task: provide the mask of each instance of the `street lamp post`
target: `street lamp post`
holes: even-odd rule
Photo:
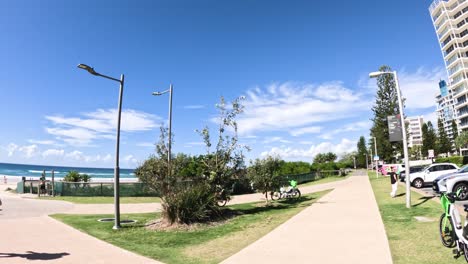
[[[173,89],[173,85],[171,84],[169,89],[165,91],[161,92],[153,92],[152,95],[158,96],[169,92],[169,121],[168,127],[169,125],[168,136],[168,158],[167,156],[168,162],[168,176],[172,175],[171,174],[171,140],[172,142],[171,134],[172,114],[172,103]]]
[[[353,156],[354,168],[355,170],[356,168],[356,158],[357,157]]]
[[[374,144],[375,152],[375,156],[378,156],[377,151],[376,138],[374,135],[373,139],[374,137]],[[376,175],[377,179],[379,177],[378,170],[378,164],[379,160],[374,161],[376,162]]]
[[[368,155],[369,154],[365,153],[366,159],[366,170],[368,170]]]
[[[369,74],[369,78],[374,78],[380,76],[384,74],[393,74],[395,81],[397,93],[399,108],[401,122],[402,128],[403,143],[403,147],[405,158],[406,190],[406,207],[411,209],[411,202],[410,183],[410,179],[409,174],[410,170],[409,161],[408,151],[407,140],[404,116],[403,108],[403,104],[401,98],[401,93],[398,79],[396,71],[390,72],[384,72],[378,71],[380,72],[373,72]]]
[[[118,107],[117,127],[116,136],[116,154],[115,158],[114,179],[114,194],[115,216],[115,221],[113,229],[120,229],[120,211],[119,188],[120,182],[119,153],[120,131],[121,120],[121,116],[122,100],[124,84],[124,74],[121,74],[120,79],[113,78],[96,72],[93,68],[87,65],[83,64],[79,64],[77,68],[83,69],[94,75],[109,79],[114,81],[119,82],[120,86],[119,92]]]

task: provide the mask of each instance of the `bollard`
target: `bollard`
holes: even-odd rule
[[[54,176],[54,170],[52,170],[52,196],[55,197],[55,191]]]

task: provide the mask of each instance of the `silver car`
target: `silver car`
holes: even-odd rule
[[[442,175],[435,179],[433,183],[433,190],[436,192],[456,192],[459,190],[461,191],[458,198],[462,200],[468,199],[468,165],[466,165],[457,171],[458,172]]]

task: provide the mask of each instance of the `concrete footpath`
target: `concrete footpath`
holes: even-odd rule
[[[324,263],[339,264],[346,263],[367,264],[382,264],[393,263],[385,230],[369,180],[365,171],[358,171],[342,184],[321,199],[292,218],[268,234],[229,258],[223,262],[227,264],[248,263]]]
[[[377,263],[381,264],[392,263],[389,247],[384,228],[368,178],[364,170],[344,180],[299,188],[305,194],[330,189],[334,190],[268,234],[223,262],[225,263],[361,263]],[[0,209],[0,263],[27,263],[31,262],[68,263],[160,263],[114,246],[83,233],[47,216],[54,213],[82,214],[113,213],[113,204],[92,205],[74,204],[68,202],[22,198],[10,193],[4,192],[0,189],[0,195],[5,204]],[[160,210],[160,204],[122,204],[121,213],[152,212]],[[263,200],[264,196],[260,194],[234,196],[230,204],[251,202]]]
[[[29,263],[68,263],[72,264],[79,263],[119,263],[123,264],[134,263],[161,263],[153,260],[122,249],[105,242],[81,232],[49,217],[48,214],[68,212],[76,212],[85,208],[91,209],[88,213],[99,208],[80,207],[76,208],[74,204],[68,202],[31,199],[24,199],[12,194],[0,191],[0,196],[4,204],[0,208],[0,263],[4,264]],[[108,205],[103,205],[106,209]]]

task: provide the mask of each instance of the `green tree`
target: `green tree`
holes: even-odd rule
[[[452,147],[452,145],[445,131],[445,129],[443,123],[441,119],[438,119],[438,128],[437,147],[437,153],[447,153],[451,151]]]
[[[220,213],[216,203],[214,191],[204,176],[198,173],[198,167],[193,168],[193,158],[183,154],[179,154],[172,158],[171,163],[171,173],[169,173],[169,168],[167,160],[168,150],[168,129],[161,126],[159,141],[156,145],[156,153],[152,155],[139,166],[135,170],[135,174],[142,183],[147,187],[159,194],[161,198],[163,224],[170,226],[176,223],[190,223],[209,219]]]
[[[336,169],[343,168],[353,168],[354,166],[354,162],[353,157],[355,157],[358,155],[356,150],[352,152],[348,153],[341,154],[340,158],[336,164]]]
[[[296,162],[289,162],[282,160],[280,162],[279,174],[282,175],[293,175],[298,174],[309,173],[311,170],[310,166],[312,165],[308,163],[300,161]]]
[[[356,164],[357,167],[362,168],[366,168],[366,155],[368,155],[367,150],[365,137],[363,136],[361,136],[357,144]]]
[[[462,148],[466,148],[468,145],[468,131],[462,131],[458,136],[455,141],[455,145],[458,149]]]
[[[458,129],[457,124],[455,120],[456,119],[452,119],[451,126],[452,133],[451,142],[454,147],[455,145],[455,141],[458,136]],[[456,151],[456,147],[455,149],[452,150],[455,151]]]
[[[412,145],[414,146],[409,149],[410,155],[410,159],[413,160],[419,160],[423,157],[421,157],[422,147],[421,145]]]
[[[280,166],[281,160],[276,156],[269,156],[263,159],[257,159],[249,166],[247,175],[250,180],[253,184],[254,188],[258,190],[265,195],[267,205],[268,203],[268,194],[278,189],[281,183],[279,174],[280,170]]]
[[[426,157],[428,156],[428,150],[432,149],[436,152],[436,144],[437,136],[433,127],[432,123],[429,121],[428,122],[423,124],[422,129],[423,144],[422,147],[422,155]]]
[[[73,171],[73,170],[67,173],[63,179],[63,181],[68,182],[89,182],[91,178],[92,177],[86,174],[81,174],[77,171]]]
[[[219,112],[218,120],[219,124],[216,142],[215,145],[211,137],[209,128],[206,127],[200,131],[196,130],[202,137],[206,147],[206,153],[203,157],[202,161],[208,174],[209,181],[212,186],[217,186],[226,187],[237,175],[245,170],[244,155],[243,150],[250,150],[248,146],[240,145],[238,141],[238,126],[235,118],[244,111],[244,107],[241,103],[242,97],[237,98],[228,105],[222,96],[219,103],[216,106]]]
[[[399,113],[397,95],[394,77],[390,74],[379,75],[377,79],[377,84],[378,88],[375,103],[372,109],[374,116],[371,120],[373,121],[373,125],[370,131],[371,136],[377,138],[377,144],[378,154],[381,160],[388,162],[392,162],[396,153],[402,153],[402,143],[398,142],[391,142],[388,140],[389,136],[387,116],[396,115]],[[381,66],[378,71],[388,72],[392,70],[389,66]],[[374,143],[372,140],[371,144],[371,148],[374,149]]]
[[[331,152],[327,152],[329,153],[320,153],[315,156],[314,159],[313,163],[324,163],[333,162],[337,159],[337,155]]]

